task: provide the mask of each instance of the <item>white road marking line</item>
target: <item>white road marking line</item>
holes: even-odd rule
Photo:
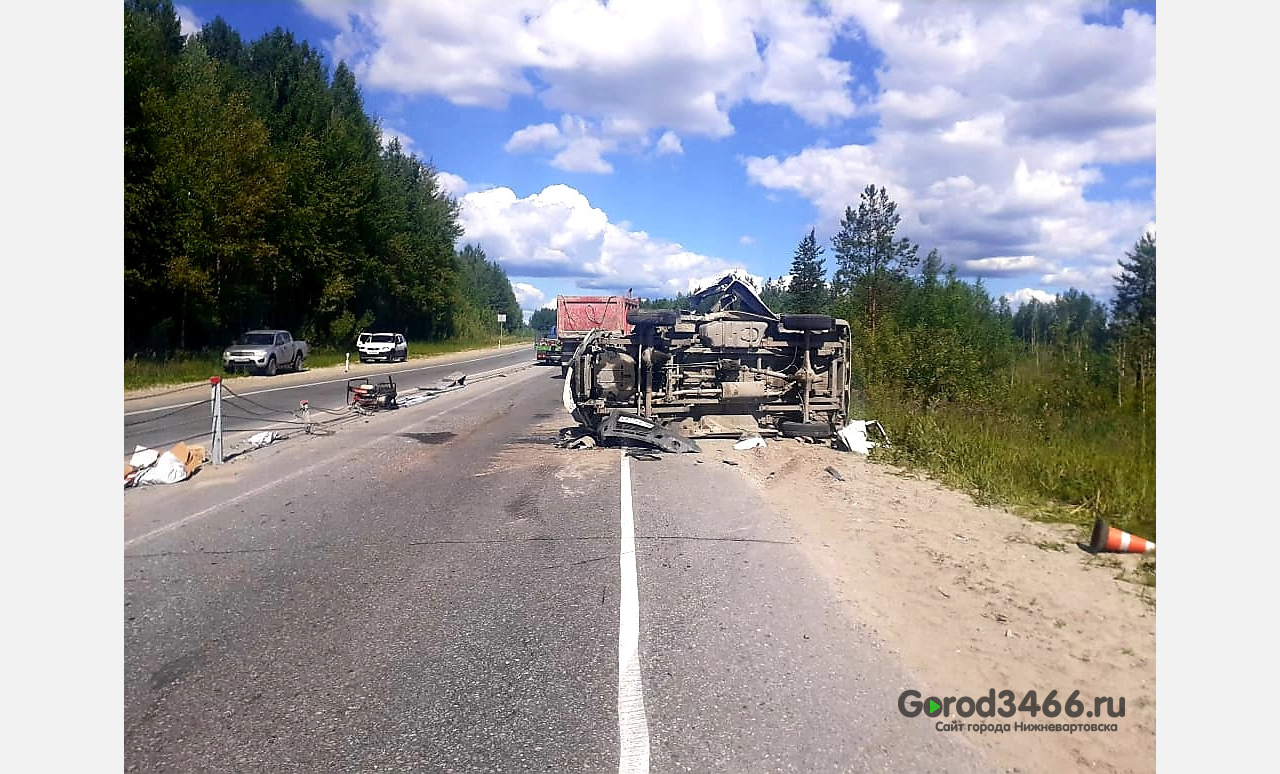
[[[130,548],[146,540],[190,523],[225,507],[237,504],[284,482],[312,472],[339,459],[353,454],[386,439],[387,435],[379,435],[367,442],[355,447],[346,447],[340,452],[310,466],[274,480],[215,505],[192,514],[127,541],[123,545],[124,549]],[[479,399],[493,395],[515,382],[499,381],[497,388],[471,397],[449,408],[406,426],[409,427],[441,417]]]
[[[621,514],[619,630],[618,691],[618,713],[620,748],[619,774],[647,774],[649,767],[649,736],[644,703],[642,681],[638,652],[639,624],[638,595],[634,526],[629,459],[624,448],[621,459]]]
[[[378,376],[388,374],[400,374],[483,361],[513,354],[509,351],[484,357],[447,363],[441,363],[396,371],[383,371],[369,376]],[[240,393],[241,396],[249,396],[285,390],[301,389],[307,387],[343,382],[360,377],[360,375],[343,378],[271,388]],[[127,417],[167,410],[174,410],[205,402],[205,400],[188,402],[184,404],[176,404],[124,413],[124,417]]]

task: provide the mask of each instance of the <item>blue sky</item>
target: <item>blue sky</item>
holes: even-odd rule
[[[354,68],[370,113],[410,150],[432,162],[461,204],[466,235],[507,268],[526,312],[552,302],[558,293],[634,291],[642,295],[669,295],[736,270],[761,278],[786,274],[796,245],[812,227],[825,244],[867,183],[887,186],[903,217],[900,233],[941,255],[967,278],[983,277],[993,295],[1046,298],[1074,287],[1108,298],[1120,256],[1155,222],[1155,5],[1057,0],[1048,3],[711,0],[669,4],[626,0],[475,0],[465,3],[308,0],[299,3],[179,3],[185,31],[221,15],[248,40],[280,25]]]

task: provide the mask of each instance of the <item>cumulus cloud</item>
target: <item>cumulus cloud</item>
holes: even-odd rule
[[[605,174],[613,171],[612,165],[603,159],[601,154],[617,147],[616,129],[607,136],[602,128],[576,116],[563,115],[559,126],[549,123],[544,123],[527,126],[513,133],[504,147],[509,152],[529,152],[539,150],[557,151],[550,163],[554,166],[565,171]]]
[[[1100,165],[1125,162],[1150,163],[1155,157],[1155,22],[1151,17],[1126,9],[1116,27],[1084,22],[1089,2],[993,3],[879,2],[875,0],[832,0],[833,15],[845,18],[882,57],[874,108],[880,120],[867,143],[831,147],[811,147],[786,156],[746,157],[744,165],[749,181],[770,191],[791,191],[811,201],[819,213],[819,230],[834,234],[846,206],[855,206],[867,184],[885,185],[903,217],[899,232],[928,249],[935,247],[967,276],[1038,277],[1053,287],[1072,283],[1092,293],[1109,290],[1111,268],[1155,216],[1155,201],[1097,201],[1085,196],[1086,188],[1103,180]]]
[[[683,148],[679,138],[675,133],[668,130],[662,134],[657,144],[656,151],[659,155],[670,154],[683,154]]]
[[[608,144],[624,124],[633,135],[663,129],[687,135],[726,137],[735,131],[728,112],[746,102],[780,105],[819,127],[856,114],[850,87],[854,82],[849,63],[830,55],[845,21],[803,0],[693,0],[676,3],[654,3],[636,0],[473,0],[463,3],[416,2],[372,3],[362,0],[303,0],[304,8],[339,31],[329,43],[334,57],[352,63],[362,84],[405,94],[432,94],[462,105],[505,108],[512,97],[535,97],[548,109],[602,124],[596,149],[584,140],[563,154],[561,164],[600,168],[594,157],[630,146]],[[544,124],[540,137],[551,133]]]
[[[754,244],[755,240],[752,236],[748,235],[743,235],[739,237],[739,244],[745,246],[750,246]]]
[[[460,198],[460,218],[467,242],[481,244],[489,257],[499,262],[511,275],[527,277],[552,277],[573,279],[579,287],[618,293],[632,287],[639,295],[665,296],[688,290],[699,282],[706,284],[735,269],[745,272],[743,265],[688,250],[681,245],[610,220],[604,211],[592,205],[585,195],[571,186],[558,184],[521,198],[510,188],[499,187],[469,192]],[[525,292],[537,290],[530,284]]]
[[[451,196],[455,197],[459,197],[468,192],[469,186],[467,182],[460,176],[448,172],[438,171],[436,174],[436,178],[442,189]]]
[[[546,295],[543,291],[529,283],[521,282],[513,282],[512,287],[521,308],[529,312],[548,305]]]
[[[1022,288],[1004,296],[1009,300],[1010,308],[1015,311],[1024,304],[1033,299],[1046,303],[1051,303],[1056,299],[1057,295],[1043,290],[1032,288]]]

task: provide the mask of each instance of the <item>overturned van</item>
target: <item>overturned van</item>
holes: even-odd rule
[[[730,274],[713,286],[691,297],[689,309],[632,309],[626,316],[633,329],[629,334],[594,330],[583,339],[572,359],[566,395],[572,398],[574,419],[594,430],[615,411],[634,413],[680,429],[687,436],[731,435],[749,431],[790,436],[830,437],[845,419],[850,381],[850,334],[848,322],[819,314],[774,314],[750,286]]]

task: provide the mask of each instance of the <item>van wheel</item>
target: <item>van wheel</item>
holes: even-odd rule
[[[835,433],[831,425],[826,422],[804,422],[784,420],[777,423],[778,430],[782,436],[791,438],[804,436],[819,439],[825,439],[833,437]]]

